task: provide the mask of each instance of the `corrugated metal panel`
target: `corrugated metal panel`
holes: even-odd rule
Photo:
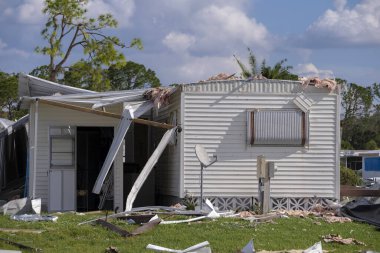
[[[252,144],[261,145],[302,145],[304,141],[303,139],[304,123],[304,112],[297,110],[260,110],[248,114],[250,115],[254,115],[253,123],[253,127],[254,139]],[[248,130],[251,132],[251,129]]]
[[[292,101],[296,95],[282,94],[242,94],[238,96],[234,93],[215,94],[211,93],[184,93],[184,122],[183,126],[184,150],[184,190],[195,195],[199,195],[200,181],[200,166],[193,149],[196,144],[201,144],[211,153],[218,155],[218,162],[204,171],[205,188],[204,190],[205,196],[240,197],[248,197],[257,196],[256,159],[258,155],[265,155],[267,159],[277,162],[278,169],[271,183],[271,197],[335,197],[336,161],[335,157],[336,149],[335,145],[337,136],[335,127],[337,123],[335,115],[336,111],[336,94],[320,93],[306,94],[315,102],[309,111],[310,131],[308,147],[295,146],[285,147],[251,146],[247,144],[247,111],[259,108],[264,110],[269,109],[278,110],[299,109]]]

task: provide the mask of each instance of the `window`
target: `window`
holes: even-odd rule
[[[248,125],[247,129],[248,143],[251,145],[286,146],[304,146],[307,140],[306,113],[298,109],[284,109],[274,110],[265,109],[261,110],[248,111]]]
[[[74,151],[75,147],[75,129],[68,127],[50,127],[50,163],[51,167],[58,166],[75,166],[75,155]]]

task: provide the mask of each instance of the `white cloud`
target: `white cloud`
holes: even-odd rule
[[[119,27],[124,27],[129,25],[130,19],[133,15],[135,10],[135,5],[134,0],[90,0],[86,6],[88,16],[92,17],[96,17],[101,14],[110,13],[116,18],[119,23]],[[5,8],[2,12],[3,15],[15,17],[20,23],[25,24],[42,24],[45,19],[45,17],[42,11],[44,4],[44,0],[24,0],[18,6]]]
[[[209,5],[194,11],[188,18],[190,21],[181,28],[181,30],[186,30],[186,33],[180,32],[173,30],[168,33],[163,40],[163,43],[173,51],[175,47],[178,52],[185,50],[195,53],[200,54],[200,53],[217,56],[224,54],[225,57],[228,52],[230,56],[237,51],[245,51],[248,46],[257,51],[267,51],[271,49],[274,40],[264,25],[258,22],[253,18],[248,17],[246,13],[234,6],[225,5],[223,6]]]
[[[163,39],[162,43],[175,52],[185,52],[188,48],[194,44],[195,40],[194,36],[188,35],[183,33],[171,32]]]
[[[319,69],[312,63],[307,63],[303,64],[299,64],[295,67],[293,72],[302,77],[311,77],[330,78],[335,78],[332,70],[327,70]]]
[[[166,33],[162,39],[162,43],[173,52],[165,56],[168,62],[175,62],[170,69],[164,71],[165,75],[169,75],[185,82],[192,82],[206,79],[221,72],[228,73],[233,73],[240,72],[233,56],[235,54],[242,57],[243,62],[248,55],[247,46],[253,49],[258,59],[259,59],[272,49],[274,39],[263,24],[259,23],[245,12],[243,6],[233,4],[225,1],[223,4],[205,4],[201,5],[198,3],[187,7],[192,11],[186,12],[185,10],[181,11],[181,15],[185,15],[188,22],[175,25],[179,28],[173,28]]]
[[[364,0],[359,2],[358,4],[351,8],[346,6],[346,1],[342,0],[335,0],[336,11],[329,9],[312,24],[308,28],[306,36],[310,39],[322,44],[341,45],[340,44],[357,46],[370,45],[380,45],[380,1],[376,0]]]
[[[96,17],[101,14],[109,13],[113,15],[119,23],[119,27],[125,27],[130,25],[130,20],[134,13],[135,9],[135,5],[134,0],[90,0],[87,6],[88,11],[88,15],[92,17]]]
[[[43,5],[43,0],[25,0],[21,5],[17,7],[17,12],[14,14],[18,17],[19,22],[27,24],[39,24],[43,21],[44,17],[42,11],[44,4]],[[10,9],[8,7],[7,13],[11,14],[15,13]]]
[[[193,57],[189,56],[191,57],[186,57],[185,61],[180,65],[176,68],[174,72],[181,74],[178,80],[182,80],[188,82],[196,82],[207,79],[212,76],[216,75],[220,73],[225,73],[232,74],[238,72],[237,65],[233,58],[234,57],[203,56],[205,57]]]
[[[192,22],[194,31],[198,31],[203,38],[204,41],[210,41],[210,44],[234,41],[239,41],[248,46],[256,46],[262,48],[266,48],[270,44],[268,40],[269,33],[264,25],[258,22],[253,18],[248,17],[243,11],[232,6],[220,6],[212,5],[199,11],[195,17],[195,21]]]
[[[23,57],[24,58],[29,57],[30,54],[27,52],[26,51],[15,48],[8,47],[7,43],[5,43],[0,37],[0,55],[5,55],[9,56],[10,55]]]

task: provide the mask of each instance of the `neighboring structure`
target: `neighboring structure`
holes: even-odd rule
[[[26,181],[25,177],[27,169],[27,154],[28,144],[27,125],[29,118],[28,116],[24,116],[16,122],[10,121],[6,119],[0,119],[0,196],[0,200],[8,201],[14,198],[24,197],[24,185]]]
[[[58,95],[38,98],[24,97],[22,106],[30,108],[30,197],[40,197],[50,211],[75,209],[86,210],[96,209],[100,199],[90,191],[98,193],[113,172],[113,207],[124,207],[126,201],[131,204],[141,185],[147,180],[137,197],[135,205],[169,204],[178,201],[186,195],[199,196],[200,168],[194,150],[195,144],[202,144],[209,153],[218,154],[218,162],[204,171],[204,194],[222,209],[248,208],[257,203],[258,181],[256,174],[256,157],[263,154],[268,161],[274,161],[278,169],[271,181],[272,209],[308,209],[318,200],[339,198],[339,158],[340,136],[339,115],[340,99],[339,92],[312,86],[303,87],[300,82],[273,80],[233,80],[229,81],[215,81],[177,86],[171,90],[168,104],[157,110],[158,100],[154,100],[156,109],[151,109],[153,104],[146,95],[149,90],[126,91],[70,95]],[[138,117],[151,121],[162,122],[182,128],[182,132],[176,130],[174,138],[162,138],[163,131],[152,123],[143,126]],[[33,91],[36,82],[40,84],[46,82],[30,76],[21,76],[20,86],[29,86]],[[152,173],[147,177],[153,165],[160,155],[160,147],[164,139],[170,141]],[[124,142],[124,133],[120,129],[127,131]],[[41,86],[49,87],[47,82]]]
[[[356,171],[361,171],[362,177],[363,179],[371,178],[380,178],[380,150],[342,150],[340,153],[341,159],[341,163],[346,167],[352,169]]]

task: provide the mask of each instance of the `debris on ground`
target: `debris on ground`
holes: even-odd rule
[[[21,229],[5,228],[0,228],[0,232],[15,233],[25,233],[40,234],[46,231],[44,230],[28,229]],[[1,253],[1,250],[0,252]]]
[[[243,218],[251,217],[256,215],[256,213],[251,211],[243,211],[239,213],[238,212],[238,217]]]
[[[255,253],[254,244],[253,245],[253,240],[250,240],[247,245],[245,245],[243,249],[239,252],[242,253]]]
[[[209,242],[207,241],[200,243],[192,246],[188,248],[182,250],[178,250],[167,248],[164,247],[151,244],[148,244],[146,248],[146,249],[150,249],[156,251],[164,252],[181,253],[210,253],[212,252],[210,247],[209,246]]]
[[[117,247],[111,246],[107,248],[106,248],[104,252],[107,253],[119,253],[120,252]]]
[[[44,215],[34,214],[22,214],[20,215],[12,215],[11,218],[12,220],[29,222],[36,221],[50,221],[55,222],[59,219],[58,218],[57,216]]]
[[[254,222],[265,222],[272,221],[274,219],[280,218],[281,216],[280,214],[276,213],[270,213],[266,214],[260,215],[255,215],[244,218],[242,219],[250,221],[251,223]]]
[[[305,253],[323,253],[322,246],[321,242],[320,241],[316,243],[315,244],[304,251],[302,252]]]
[[[351,245],[361,245],[366,246],[366,244],[353,238],[342,238],[340,235],[336,234],[331,234],[323,236],[322,235],[323,240],[327,243],[334,242],[347,245],[353,244]]]
[[[359,198],[361,199],[351,201],[341,208],[341,213],[345,216],[358,221],[367,223],[375,226],[380,227],[380,204],[376,204],[364,198]]]
[[[179,209],[186,210],[186,206],[179,203],[177,203],[175,204],[170,206],[170,207]]]
[[[34,248],[17,242],[15,242],[11,240],[4,238],[0,238],[0,241],[2,241],[8,244],[18,247],[18,248],[32,251],[37,252],[41,252],[42,250],[38,248]]]
[[[352,222],[352,220],[350,218],[346,217],[329,216],[328,216],[324,216],[323,219],[328,223],[339,223]]]
[[[268,251],[262,250],[264,251],[259,251],[256,253],[321,253],[328,252],[323,250],[322,249],[322,245],[320,241],[319,241],[312,246],[305,250],[293,250],[295,249],[289,250],[272,251]],[[246,251],[250,253],[255,253],[254,249],[253,251]],[[241,253],[246,253],[245,251],[241,251]]]
[[[25,213],[34,214],[40,214],[41,210],[41,199],[35,199],[31,200],[30,198],[20,198],[22,199],[18,199],[12,200],[8,202],[0,207],[0,211],[2,211],[4,215],[27,214]]]
[[[132,215],[120,217],[116,218],[122,220],[128,220],[126,221],[130,224],[140,224],[149,222],[154,216],[154,214],[143,214],[139,215]]]
[[[161,221],[161,219],[157,216],[153,218],[149,221],[149,222],[135,229],[134,231],[130,232],[123,229],[113,224],[101,219],[96,220],[96,224],[100,225],[118,234],[123,237],[129,237],[139,235],[143,233],[147,232],[151,230],[158,225]]]

